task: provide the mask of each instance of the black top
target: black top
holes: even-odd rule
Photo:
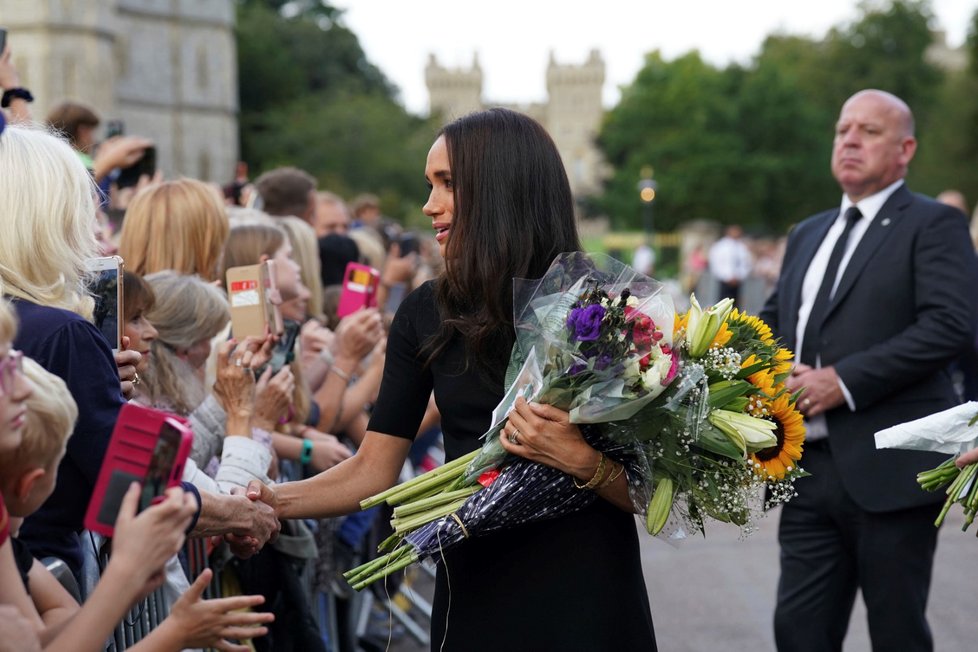
[[[432,620],[432,649],[476,651],[637,651],[656,650],[646,586],[643,578],[634,517],[599,499],[581,512],[467,540],[445,552],[439,564]],[[418,349],[440,324],[431,281],[410,294],[401,305],[390,329],[383,382],[368,430],[414,439],[432,390],[440,411],[448,459],[454,459],[482,445],[479,438],[490,426],[491,413],[503,396],[503,383],[490,381],[475,369],[464,370],[464,343],[457,337],[430,367],[425,369]]]

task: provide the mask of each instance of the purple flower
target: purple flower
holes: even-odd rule
[[[569,314],[567,320],[567,326],[571,332],[572,338],[578,341],[592,341],[597,340],[600,334],[600,328],[601,322],[606,312],[604,306],[593,304],[585,307],[575,308]]]

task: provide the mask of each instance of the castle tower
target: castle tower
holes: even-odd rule
[[[0,12],[23,84],[37,97],[31,112],[41,121],[51,107],[67,98],[91,105],[103,120],[123,119],[127,134],[149,136],[156,144],[158,165],[168,177],[179,175],[222,182],[231,179],[238,154],[236,57],[233,0],[35,0],[0,0]]]
[[[566,167],[572,190],[576,196],[593,194],[600,191],[602,159],[595,145],[603,114],[602,92],[605,76],[605,66],[598,50],[592,50],[584,65],[563,65],[556,63],[552,52],[546,78],[548,99],[544,124],[554,139]]]
[[[467,113],[483,108],[482,97],[482,71],[476,54],[473,58],[472,67],[468,69],[448,68],[439,64],[434,54],[431,54],[425,70],[425,77],[429,95],[430,114],[439,114],[447,121],[461,116]]]
[[[31,108],[35,120],[43,120],[49,109],[63,99],[71,98],[98,108],[103,115],[112,116],[115,112],[115,36],[117,29],[113,2],[106,0],[38,0],[31,2],[16,0],[0,0],[0,24],[8,30],[8,41],[13,52],[13,60],[24,86],[30,89],[36,100]]]

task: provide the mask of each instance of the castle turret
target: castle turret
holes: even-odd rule
[[[430,54],[425,73],[426,84],[428,89],[431,114],[440,114],[446,121],[482,108],[482,89],[483,77],[477,54],[473,58],[472,67],[468,69],[448,68],[439,64],[434,54]]]

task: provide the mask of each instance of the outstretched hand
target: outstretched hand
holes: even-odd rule
[[[242,611],[263,603],[265,599],[260,595],[249,595],[207,600],[201,598],[212,578],[212,571],[206,568],[183,595],[174,603],[169,616],[161,627],[165,626],[172,629],[179,636],[180,648],[211,648],[232,652],[247,652],[251,647],[231,643],[228,639],[244,640],[266,635],[267,628],[260,625],[274,621],[274,614],[267,612]]]

